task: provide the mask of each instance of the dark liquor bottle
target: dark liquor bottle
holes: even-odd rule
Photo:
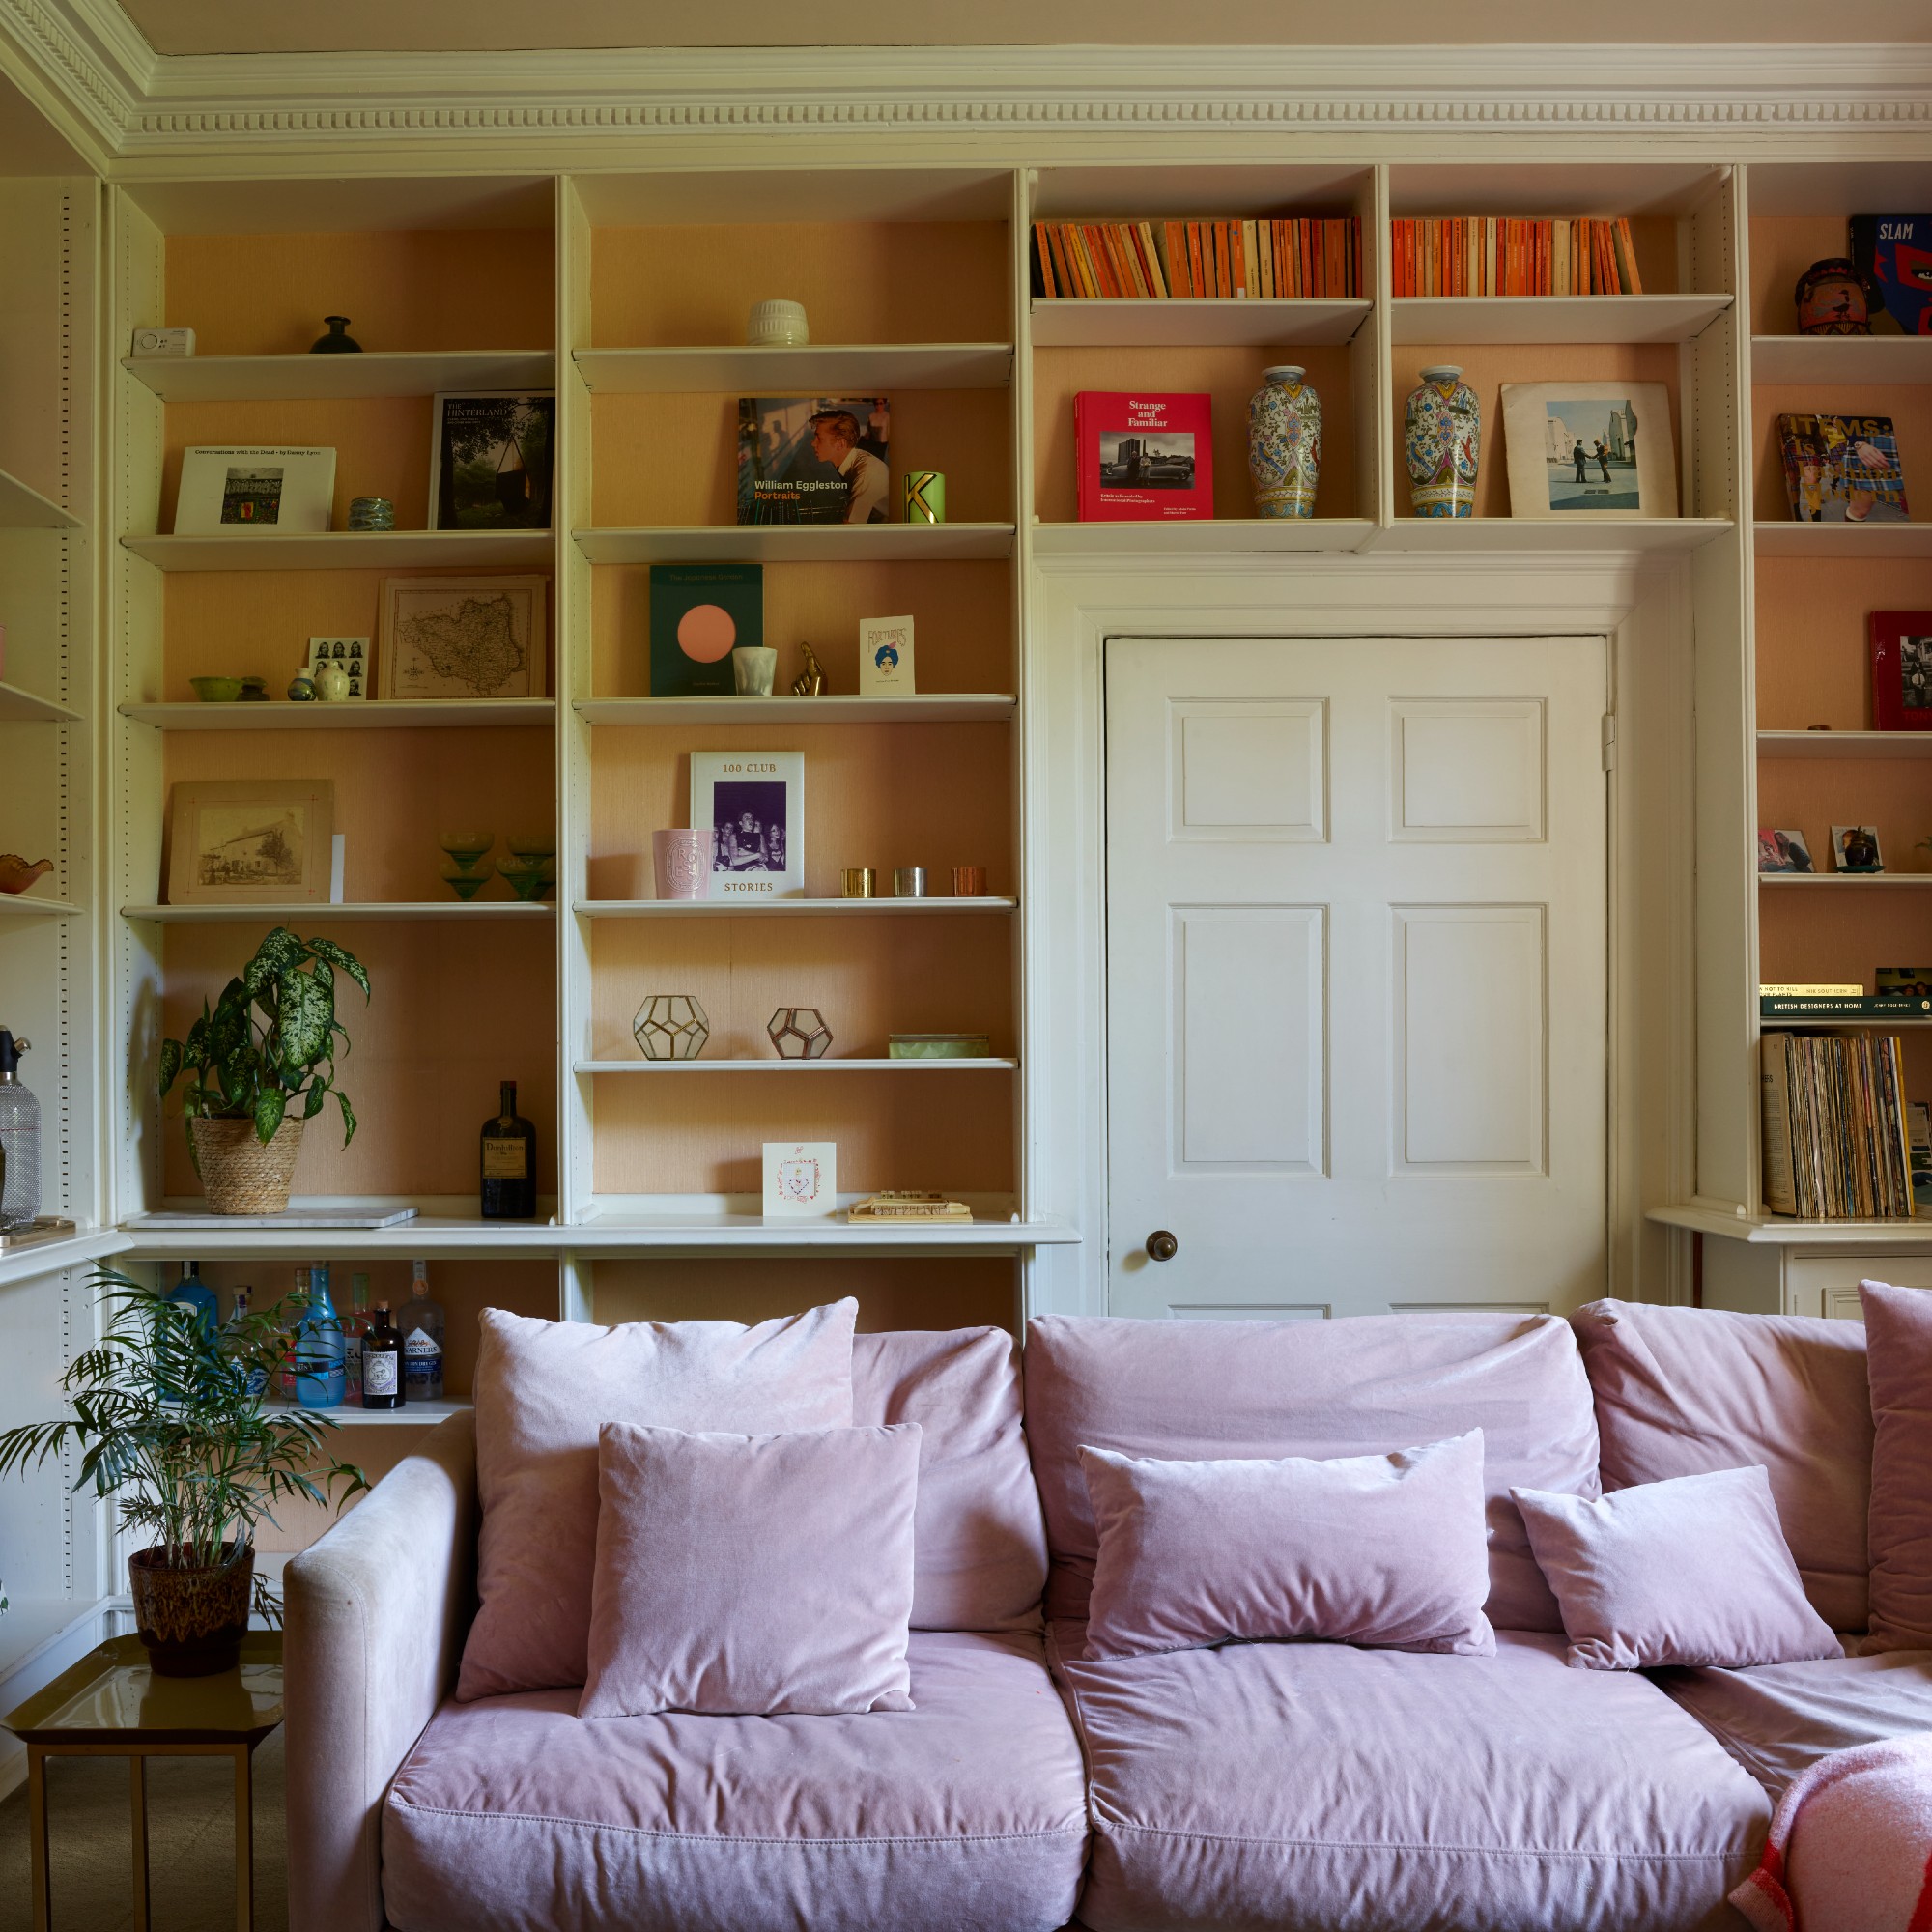
[[[535,1131],[530,1122],[516,1114],[516,1082],[501,1082],[499,1116],[486,1122],[481,1131],[481,1214],[483,1218],[532,1219],[536,1214],[535,1155]]]
[[[387,1303],[377,1303],[371,1313],[371,1324],[362,1339],[362,1406],[368,1409],[396,1409],[404,1406],[406,1396],[402,1337],[392,1322]]]

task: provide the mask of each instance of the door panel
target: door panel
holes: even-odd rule
[[[1603,1291],[1605,1262],[1606,815],[1600,750],[1608,650],[1601,638],[1476,640],[1115,639],[1108,644],[1110,1305],[1123,1315],[1262,1315],[1291,1320],[1431,1307],[1567,1307]],[[1151,1230],[1172,1230],[1179,1251],[1157,1264],[1144,1246]]]

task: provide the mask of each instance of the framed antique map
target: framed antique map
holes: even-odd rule
[[[546,693],[546,579],[539,576],[498,576],[476,578],[426,577],[384,580],[380,638],[380,695],[383,699],[465,700],[543,696]]]

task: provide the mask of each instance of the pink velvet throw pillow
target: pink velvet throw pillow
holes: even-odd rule
[[[1617,1491],[1596,1500],[1527,1490],[1513,1491],[1529,1531],[1532,1548],[1563,1613],[1572,1667],[1619,1670],[1669,1665],[1741,1667],[1841,1657],[1841,1645],[1809,1603],[1783,1534],[1765,1467],[1757,1465],[1668,1479]]]
[[[1496,1644],[1483,1606],[1490,1591],[1482,1431],[1393,1453],[1328,1460],[1159,1461],[1082,1446],[1078,1452],[1098,1534],[1085,1657],[1097,1661],[1256,1639],[1332,1639],[1359,1646],[1489,1656]]]
[[[916,1423],[747,1435],[606,1424],[599,1445],[600,1509],[589,1641],[589,1672],[578,1715],[589,1719],[682,1712],[734,1716],[832,1715],[911,1710],[908,1642],[913,1598],[914,1529],[922,1431]]]
[[[598,1520],[598,1444],[601,1424],[617,1421],[685,1430],[775,1431],[849,1426],[853,1420],[852,1350],[857,1303],[850,1299],[752,1326],[725,1321],[599,1325],[537,1320],[485,1309],[474,1378],[479,1502],[478,1609],[466,1643],[456,1694],[461,1701],[520,1690],[579,1686],[585,1681]]]
[[[1867,1367],[1874,1435],[1868,1521],[1870,1629],[1861,1647],[1865,1653],[1932,1647],[1932,1293],[1866,1280],[1860,1287],[1867,1344]]]

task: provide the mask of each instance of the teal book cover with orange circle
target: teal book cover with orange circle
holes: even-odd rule
[[[655,697],[733,696],[732,650],[763,645],[763,567],[755,564],[662,565],[650,569],[650,695]]]

